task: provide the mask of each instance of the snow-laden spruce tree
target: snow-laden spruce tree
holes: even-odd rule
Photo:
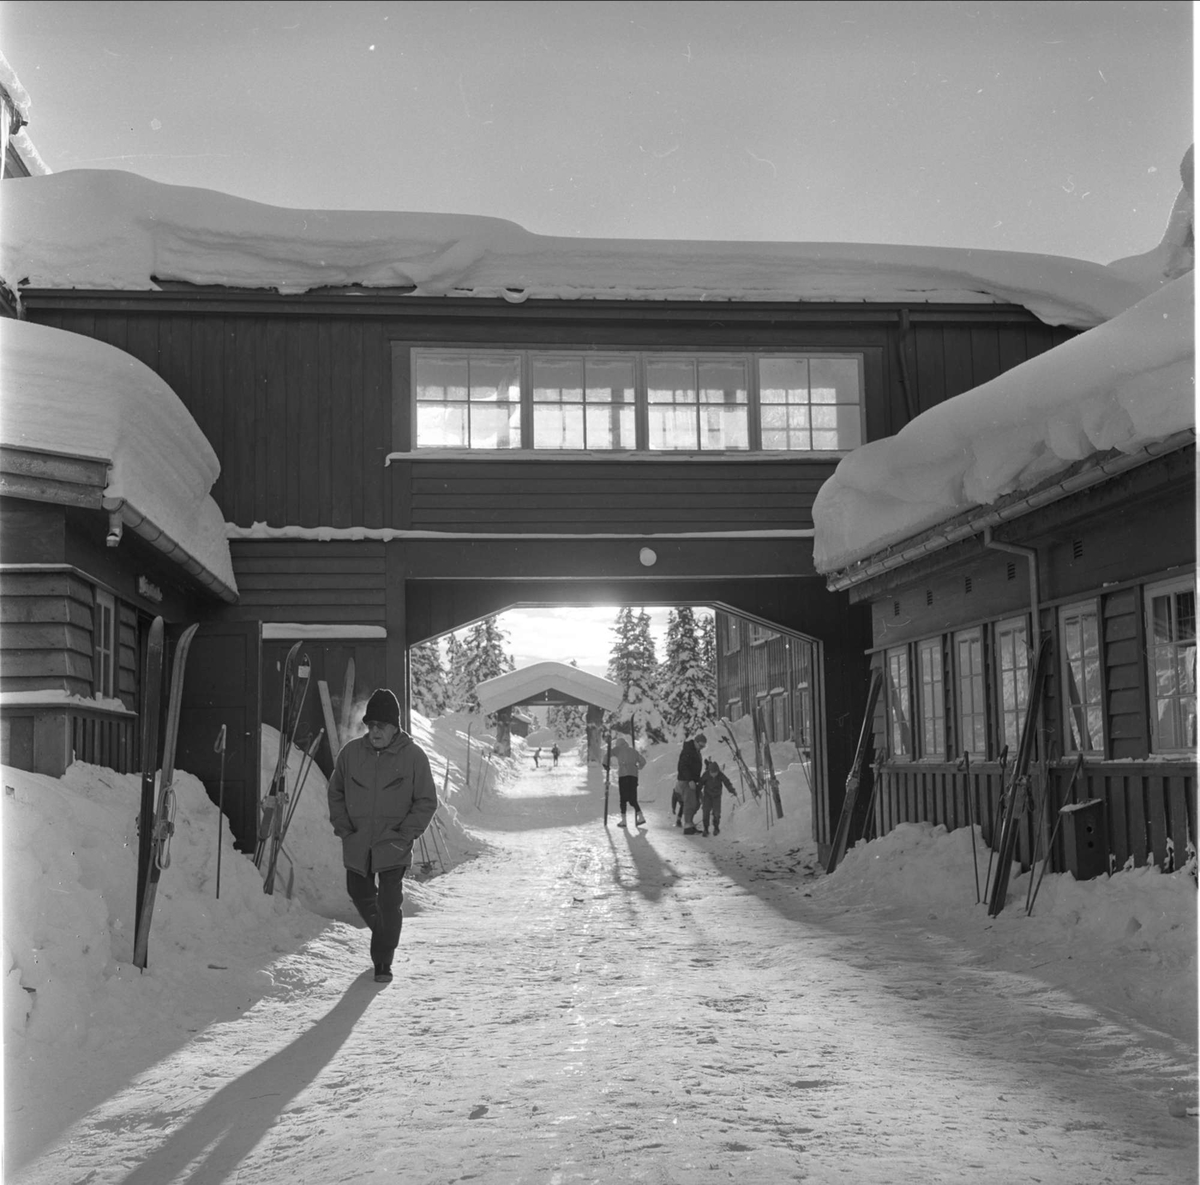
[[[701,652],[701,641],[693,608],[684,606],[668,614],[667,654],[659,670],[662,713],[667,727],[679,738],[693,735],[711,719],[714,698],[712,672],[705,667]]]
[[[650,617],[643,608],[635,612],[631,607],[622,607],[612,628],[615,636],[608,667],[608,678],[622,689],[622,704],[605,718],[607,726],[628,729],[632,721],[632,735],[635,740],[644,733],[648,740],[665,740],[662,717],[657,696],[657,664],[654,641],[650,631]]]
[[[451,633],[447,641],[446,674],[447,702],[447,712],[468,711],[470,687],[468,683],[468,676],[464,643],[457,634]]]
[[[480,706],[476,693],[478,683],[513,670],[515,664],[505,648],[508,636],[500,627],[494,614],[477,623],[469,630],[463,643],[463,657],[466,691],[466,710],[479,711]]]
[[[433,719],[443,714],[447,709],[449,694],[438,641],[432,640],[412,647],[409,656],[410,682],[410,699],[413,707],[424,716]]]

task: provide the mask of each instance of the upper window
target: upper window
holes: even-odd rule
[[[1067,723],[1064,750],[1068,753],[1103,753],[1104,746],[1100,652],[1096,604],[1089,603],[1065,607],[1060,610],[1060,628],[1062,655],[1061,671],[1065,714]]]
[[[946,759],[945,697],[944,672],[941,637],[922,641],[917,646],[920,692],[921,756],[930,759]]]
[[[862,359],[859,355],[692,354],[656,352],[444,350],[415,349],[411,352],[417,449],[637,450],[659,452],[758,451],[819,452],[851,450],[862,443]]]
[[[1191,580],[1149,587],[1146,591],[1147,643],[1150,683],[1152,750],[1159,753],[1184,751],[1194,754],[1197,744],[1196,690],[1196,621],[1195,588]]]
[[[998,622],[994,631],[999,692],[1001,732],[1001,743],[1007,746],[1012,757],[1017,754],[1028,698],[1030,671],[1030,659],[1026,619],[1018,618]]]
[[[958,698],[959,741],[962,750],[977,758],[987,758],[987,722],[983,659],[982,635],[979,629],[958,632],[954,636],[955,670]]]
[[[111,698],[115,692],[116,624],[115,603],[113,595],[97,588],[94,593],[93,642],[93,692],[95,696]]]
[[[904,646],[886,651],[887,693],[886,700],[889,734],[889,746],[892,757],[911,757],[913,752],[911,726],[911,698],[908,651]]]

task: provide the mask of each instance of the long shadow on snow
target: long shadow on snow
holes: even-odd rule
[[[189,1179],[218,1182],[228,1178],[268,1131],[289,1102],[309,1086],[340,1049],[369,1005],[380,993],[364,975],[353,982],[337,1004],[322,1019],[292,1043],[246,1073],[225,1085],[136,1169],[124,1178],[121,1185],[158,1185],[175,1179],[199,1157],[204,1156],[189,1172]]]
[[[503,795],[486,797],[478,809],[473,805],[459,809],[459,817],[466,826],[503,832],[511,832],[575,826],[594,821],[597,826],[601,825],[603,814],[603,790],[597,794],[592,787],[580,787],[577,792],[539,796],[515,796]]]

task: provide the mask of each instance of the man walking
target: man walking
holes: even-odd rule
[[[426,753],[400,727],[399,703],[390,689],[378,689],[371,696],[363,716],[368,733],[347,743],[340,751],[328,787],[329,816],[335,833],[342,841],[347,888],[356,909],[371,930],[371,950],[375,983],[392,982],[391,966],[402,928],[402,879],[411,862],[412,845],[431,821],[439,803]]]
[[[703,771],[701,753],[706,743],[706,735],[698,732],[695,737],[684,741],[677,766],[677,792],[682,802],[681,818],[677,820],[677,826],[682,822],[684,835],[694,835],[697,831],[694,817],[699,805],[698,788]]]

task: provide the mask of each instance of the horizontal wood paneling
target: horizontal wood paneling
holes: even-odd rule
[[[273,622],[385,624],[386,588],[384,543],[372,541],[344,542],[277,541],[237,540],[230,542],[233,565],[240,592],[239,605],[226,614],[233,617],[251,617]]]
[[[71,694],[91,696],[93,688],[92,636],[93,612],[91,586],[69,571],[18,571],[5,573],[0,598],[0,689],[5,691],[64,690]]]
[[[406,516],[412,529],[517,532],[556,531],[574,533],[692,531],[710,529],[800,529],[812,526],[811,507],[818,488],[836,467],[836,460],[779,463],[775,461],[661,463],[590,458],[586,461],[516,460],[473,465],[470,461],[423,461],[410,464],[411,482],[394,514],[398,520]]]

